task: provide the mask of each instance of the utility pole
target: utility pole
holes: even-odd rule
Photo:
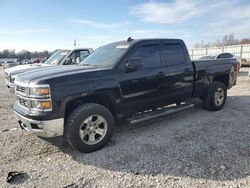
[[[75,38],[74,40],[74,47],[76,48],[77,45],[76,40]]]

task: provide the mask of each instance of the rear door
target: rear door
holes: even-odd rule
[[[161,93],[162,91],[165,95],[167,99],[168,103],[174,103],[178,101],[184,101],[191,98],[193,90],[194,75],[194,71],[192,63],[191,63],[187,53],[185,53],[185,50],[182,43],[169,43],[165,42],[163,45],[162,55],[165,69],[164,67],[164,86],[161,87]]]

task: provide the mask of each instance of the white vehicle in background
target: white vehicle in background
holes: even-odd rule
[[[18,62],[10,60],[6,61],[1,65],[5,68],[3,69],[5,69],[19,65],[18,64]]]
[[[231,59],[229,58],[234,59],[236,59],[238,63],[239,68],[238,66],[238,68],[239,70],[242,65],[242,61],[240,57],[232,54],[230,53],[219,53],[221,54],[213,55],[209,55],[203,56],[198,59],[202,60],[217,59]]]
[[[21,65],[14,67],[6,69],[5,72],[6,84],[9,89],[9,90],[12,94],[14,91],[14,81],[16,77],[20,74],[25,72],[43,68],[47,68],[50,66],[67,65],[78,64],[89,55],[93,52],[93,48],[76,48],[78,49],[68,50],[66,49],[62,50],[58,50],[51,55],[44,63]]]
[[[19,58],[6,58],[4,59],[0,59],[0,62],[3,62],[1,64],[3,67],[5,69],[19,65],[20,65],[20,61]]]

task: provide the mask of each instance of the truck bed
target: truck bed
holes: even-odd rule
[[[229,81],[227,85],[227,88],[231,88],[232,86],[236,84],[237,74],[238,73],[234,70],[237,68],[237,60],[235,59],[230,59],[208,60],[194,60],[192,61],[195,71],[194,79],[195,83],[195,86],[193,96],[194,98],[197,97],[201,96],[207,92],[208,86],[213,80],[217,76],[223,77],[223,75],[227,76],[230,75],[229,79],[227,78]]]

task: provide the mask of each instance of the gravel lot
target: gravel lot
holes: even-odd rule
[[[89,154],[82,154],[72,149],[66,144],[62,144],[61,140],[57,139],[54,146],[19,129],[12,109],[14,97],[8,93],[5,85],[2,67],[0,70],[0,168],[0,187],[201,187],[250,187],[250,79],[247,75],[248,68],[243,68],[236,85],[231,89],[224,109],[218,112],[210,112],[202,109],[202,103],[196,100],[194,109],[165,117],[155,121],[131,126],[119,122],[112,139],[106,147],[99,151]],[[9,171],[22,171],[28,174],[10,184],[5,181]]]

